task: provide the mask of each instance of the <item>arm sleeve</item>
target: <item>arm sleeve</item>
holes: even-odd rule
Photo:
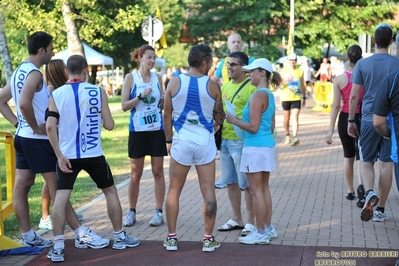
[[[355,68],[354,68],[351,80],[352,83],[360,85],[363,85],[363,82],[361,74],[361,65],[362,65],[360,61],[355,65]]]

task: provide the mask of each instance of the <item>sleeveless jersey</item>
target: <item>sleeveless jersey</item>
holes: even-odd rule
[[[271,131],[272,123],[272,118],[275,112],[275,102],[273,94],[266,88],[263,88],[258,90],[260,90],[268,94],[268,98],[269,100],[267,109],[262,113],[260,123],[259,129],[256,133],[252,133],[244,130],[244,147],[250,146],[257,147],[275,147],[275,141]],[[243,110],[242,115],[242,119],[245,123],[250,121],[250,112],[249,103],[253,95],[252,95]]]
[[[27,122],[20,109],[19,104],[19,98],[24,85],[27,78],[29,74],[33,71],[37,71],[41,73],[39,69],[31,62],[22,62],[17,68],[12,75],[10,84],[11,88],[12,97],[14,101],[17,113],[17,117],[19,124],[16,134],[21,137],[36,139],[48,139],[47,135],[41,135],[35,134]],[[49,93],[46,85],[42,77],[42,86],[40,90],[35,92],[32,100],[32,104],[35,117],[38,125],[45,124],[45,111],[48,106],[48,101]]]
[[[173,115],[173,123],[175,131],[173,137],[175,139],[194,142],[199,145],[208,145],[210,141],[214,142],[213,112],[216,99],[209,94],[208,89],[209,77],[204,75],[200,77],[192,77],[186,74],[182,74],[178,76],[180,80],[180,87],[177,93],[172,97]]]
[[[345,71],[344,73],[347,77],[347,83],[341,88],[342,102],[341,112],[348,113],[349,113],[349,107],[350,95],[352,88],[352,82],[350,81],[352,76],[352,73]],[[361,101],[362,103],[363,95],[363,84],[360,88],[359,94],[358,103],[356,107],[356,114],[360,113]]]
[[[52,92],[52,96],[59,112],[59,143],[62,153],[69,159],[91,158],[103,155],[101,143],[102,113],[101,105],[102,101],[102,89],[99,87],[86,82],[72,82],[64,85]]]
[[[133,132],[152,131],[163,130],[163,121],[162,110],[158,106],[160,100],[162,96],[161,93],[161,89],[158,78],[156,72],[151,72],[151,79],[150,83],[145,83],[142,78],[139,72],[135,71],[132,73],[134,81],[134,85],[131,91],[130,98],[131,99],[135,98],[147,88],[150,87],[152,88],[152,93],[148,96],[139,101],[135,107],[131,110],[130,115],[129,131]]]

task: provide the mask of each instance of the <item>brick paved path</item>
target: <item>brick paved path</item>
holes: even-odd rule
[[[356,201],[349,201],[345,199],[346,189],[343,178],[343,154],[337,132],[334,136],[334,145],[327,145],[324,140],[329,124],[329,113],[315,112],[310,109],[315,105],[309,100],[308,106],[301,111],[299,133],[300,145],[296,147],[284,144],[284,134],[282,118],[282,111],[278,110],[276,114],[276,120],[279,134],[276,138],[277,144],[277,170],[271,174],[270,182],[273,204],[273,215],[272,222],[277,229],[280,236],[271,243],[281,245],[345,247],[352,247],[386,249],[399,249],[399,195],[394,181],[385,209],[392,218],[383,223],[367,222],[360,222],[360,210],[356,205]],[[194,167],[192,167],[183,190],[180,202],[180,212],[177,231],[180,241],[200,241],[203,235],[202,200]],[[141,240],[150,240],[163,241],[167,233],[166,225],[157,228],[149,227],[149,222],[153,214],[154,204],[153,182],[149,165],[147,166],[142,177],[138,206],[137,224],[125,230]],[[112,239],[112,230],[107,215],[104,197],[100,196],[76,210],[84,214],[84,224],[93,227],[98,234]],[[230,218],[231,212],[226,189],[216,190],[218,210],[214,234],[217,239],[222,242],[236,242],[239,231],[219,232],[215,229],[224,223]],[[120,197],[125,216],[128,207],[127,180],[118,185]],[[168,189],[168,168],[169,158],[165,157],[165,175]],[[53,238],[52,232],[43,232],[45,238]],[[66,238],[74,238],[74,234],[67,229]],[[220,176],[220,166],[217,160],[217,180]],[[22,265],[29,259],[25,258],[16,263]],[[357,177],[354,185],[357,187]],[[247,217],[244,212],[244,222]],[[243,202],[242,209],[246,210]]]

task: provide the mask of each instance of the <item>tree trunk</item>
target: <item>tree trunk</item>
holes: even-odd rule
[[[4,69],[7,82],[10,80],[13,72],[12,68],[12,64],[10,55],[7,43],[6,34],[5,35],[3,16],[1,12],[0,13],[0,51],[3,64],[3,69]],[[0,80],[1,78],[1,71],[0,73]]]
[[[72,13],[70,4],[69,0],[60,0],[64,2],[62,2],[62,14],[63,16],[67,34],[68,48],[70,52],[70,55],[77,54],[81,54],[79,55],[85,56],[83,46],[80,39],[78,29],[76,24],[73,18],[72,17]]]
[[[325,55],[324,57],[327,58],[329,58],[329,56],[331,44],[329,41],[328,44]]]

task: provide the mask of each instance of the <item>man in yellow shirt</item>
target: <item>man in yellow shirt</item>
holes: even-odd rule
[[[297,59],[297,54],[290,54],[288,57],[288,63],[282,70],[283,84],[282,89],[280,94],[280,98],[282,102],[282,107],[284,111],[284,127],[286,135],[285,142],[287,144],[291,144],[291,146],[295,146],[299,144],[299,140],[297,136],[299,125],[299,115],[301,107],[304,107],[306,103],[306,85],[303,76],[303,72],[300,68],[296,67]],[[290,123],[291,113],[294,118],[292,125],[292,139],[289,130],[290,128]]]

